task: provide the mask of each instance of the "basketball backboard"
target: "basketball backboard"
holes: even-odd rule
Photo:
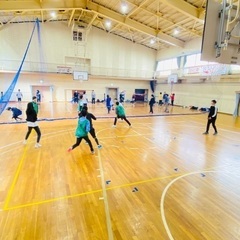
[[[225,64],[240,64],[240,47],[239,43],[240,39],[240,31],[239,14],[235,5],[232,6],[228,4],[226,0],[222,0],[222,4],[214,0],[208,0],[207,5],[205,19],[204,30],[202,42],[202,51],[201,60],[205,61],[222,63]]]
[[[84,71],[73,71],[73,78],[74,80],[87,81],[88,79],[88,72]]]

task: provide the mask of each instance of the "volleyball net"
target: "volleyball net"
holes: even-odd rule
[[[40,20],[36,19],[31,35],[30,39],[28,43],[27,47],[20,65],[18,70],[15,75],[11,83],[8,88],[5,92],[1,97],[0,102],[0,116],[8,104],[15,88],[17,82],[19,78],[22,68],[23,65],[29,49],[33,36],[36,26],[38,27],[38,32],[39,30],[39,21]]]

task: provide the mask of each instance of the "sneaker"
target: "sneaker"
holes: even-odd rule
[[[91,151],[91,154],[95,154],[95,151]]]
[[[23,145],[26,145],[27,143],[27,141],[25,139],[23,142]]]
[[[37,143],[35,144],[35,148],[37,148],[41,147],[41,144]]]
[[[214,135],[217,135],[218,133],[219,132],[214,132],[213,136]]]
[[[116,125],[114,125],[111,127],[116,128]]]
[[[210,134],[207,132],[202,133],[205,135]]]
[[[69,147],[67,151],[70,152],[72,151],[72,147],[70,147],[70,149]]]
[[[85,144],[88,144],[87,140],[86,142],[85,140]]]
[[[102,145],[98,145],[98,149],[102,149]]]
[[[132,128],[132,125],[129,125],[129,128]]]

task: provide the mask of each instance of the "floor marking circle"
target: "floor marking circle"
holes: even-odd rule
[[[164,203],[166,194],[168,190],[171,186],[174,183],[180,179],[190,175],[198,174],[207,173],[220,172],[218,171],[209,170],[207,171],[198,171],[185,174],[178,177],[171,181],[165,188],[162,194],[161,200],[160,203],[160,208],[161,216],[164,226],[165,229],[170,240],[174,240],[174,239],[168,226],[165,215],[164,208]]]

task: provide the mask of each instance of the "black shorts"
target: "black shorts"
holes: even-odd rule
[[[126,117],[125,116],[121,116],[117,115],[117,118],[121,118],[122,120]]]

